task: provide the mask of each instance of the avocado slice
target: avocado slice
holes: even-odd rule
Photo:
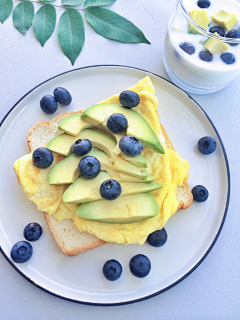
[[[119,172],[130,175],[134,177],[139,179],[146,180],[148,175],[146,171],[124,160],[120,157],[116,157],[113,164],[113,169]]]
[[[86,156],[76,156],[75,154],[71,154],[56,164],[49,173],[48,182],[50,184],[58,185],[63,184],[71,184],[80,176],[78,168],[78,164],[82,158]],[[107,171],[111,178],[116,180],[120,182],[122,181],[131,182],[142,182],[144,181],[123,173],[118,172],[113,169],[113,164],[107,155],[104,151],[92,150],[86,155],[91,156],[93,156],[97,158],[101,164],[101,169]],[[154,178],[147,174],[147,179],[143,182],[150,182],[154,181]]]
[[[76,211],[77,215],[85,219],[106,223],[122,224],[140,222],[152,218],[158,214],[159,208],[157,201],[151,193],[141,193],[132,195],[122,196],[112,201],[103,200],[99,200],[91,202],[83,203]]]
[[[199,26],[205,30],[207,30],[207,29],[209,22],[209,18],[206,9],[196,9],[189,12],[189,15],[198,25]],[[189,24],[189,30],[188,32],[192,34],[203,34],[195,28],[192,24]]]
[[[77,136],[83,129],[91,127],[91,125],[87,122],[83,121],[81,118],[81,113],[77,113],[72,115],[71,115],[62,120],[59,125],[58,128],[68,134],[73,136]]]
[[[94,201],[102,199],[100,192],[100,187],[102,183],[106,180],[111,179],[108,173],[104,171],[100,171],[99,175],[95,178],[90,180],[85,179],[81,177],[72,184],[69,187],[63,194],[63,202],[65,203],[76,204]],[[160,188],[163,186],[160,184],[155,182],[145,183],[125,182],[121,182],[122,192],[120,196],[123,196],[133,194],[149,192]]]
[[[143,168],[147,168],[147,163],[145,159],[142,154],[139,155],[135,157],[130,157],[122,153],[120,155],[121,158],[130,163],[136,166]]]
[[[125,108],[121,105],[108,103],[105,103],[94,105],[85,110],[82,115],[82,120],[90,123],[94,125],[98,125],[106,123],[106,119],[114,113],[120,113],[126,116],[128,122],[128,126],[126,134],[134,136],[140,140],[144,146],[156,152],[165,154],[165,152],[155,133],[151,127],[148,123],[140,114],[133,110]]]
[[[203,44],[204,47],[209,50],[212,54],[217,53],[222,53],[226,52],[229,48],[229,46],[225,43],[212,38],[208,38]],[[218,36],[219,36],[217,32],[213,33]]]
[[[87,129],[82,130],[77,136],[71,136],[65,133],[62,133],[51,139],[47,146],[47,148],[53,152],[66,156],[70,155],[71,149],[76,140],[81,139],[89,139],[92,143],[93,147],[96,147],[102,150],[107,153],[109,157],[113,159],[116,157],[112,152],[116,145],[116,141],[111,137],[101,132],[95,130]]]
[[[219,25],[228,31],[229,31],[234,28],[235,25],[238,21],[237,17],[235,14],[231,14],[226,12],[222,10],[223,11],[220,11],[216,14],[211,15],[212,19]]]
[[[88,202],[96,200],[101,199],[100,191],[100,187],[102,183],[106,180],[111,179],[107,172],[101,170],[97,177],[93,179],[85,179],[81,177],[74,182],[74,183],[70,185],[68,189],[64,192],[63,197],[63,202],[66,203],[77,204],[85,202]]]

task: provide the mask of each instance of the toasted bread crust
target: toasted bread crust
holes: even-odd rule
[[[74,225],[71,220],[64,220],[60,222],[53,217],[46,213],[43,214],[47,223],[50,231],[52,235],[62,252],[66,255],[71,256],[75,256],[80,254],[84,252],[98,247],[106,243],[105,241],[99,239],[95,236],[85,232],[80,232]],[[62,232],[66,232],[67,233],[71,232],[71,236],[75,238],[75,242],[74,246],[68,244],[70,243],[68,239]],[[63,230],[60,234],[59,230]],[[63,228],[63,224],[65,224],[64,226]]]

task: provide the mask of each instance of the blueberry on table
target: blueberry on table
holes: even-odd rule
[[[124,90],[119,96],[119,100],[123,107],[130,109],[137,106],[140,102],[140,98],[138,94],[134,92],[129,90]]]
[[[126,155],[131,157],[135,157],[142,153],[143,147],[142,143],[140,140],[133,136],[124,136],[119,142],[119,146],[122,152]]]
[[[40,106],[43,112],[48,113],[46,114],[51,114],[55,113],[58,108],[58,104],[55,98],[56,97],[54,97],[50,95],[45,95],[40,101]]]
[[[120,263],[116,260],[112,259],[106,262],[103,267],[103,273],[106,279],[111,281],[115,281],[115,280],[119,279],[122,273],[122,267]]]
[[[208,8],[210,5],[210,1],[208,0],[199,0],[198,2],[198,6],[201,8]]]
[[[226,53],[221,54],[221,56],[220,56],[223,62],[229,65],[235,63],[236,60],[234,55],[228,52],[224,52]]]
[[[213,56],[210,51],[206,50],[204,50],[199,53],[199,58],[203,61],[207,62],[211,62],[213,58]]]
[[[14,262],[21,263],[27,262],[31,257],[33,252],[33,249],[31,244],[25,241],[19,241],[12,247],[11,252],[11,257]]]
[[[147,241],[150,245],[156,247],[160,247],[164,245],[166,243],[167,239],[167,233],[165,229],[163,228],[160,230],[158,230],[152,233],[148,236]]]
[[[179,45],[179,47],[185,52],[190,55],[194,54],[195,52],[195,48],[191,43],[185,42]]]
[[[210,28],[209,31],[210,32],[214,34],[216,32],[217,32],[219,36],[223,37],[225,36],[225,32],[224,28],[223,28],[219,26],[214,26]]]
[[[233,29],[228,32],[227,33],[225,36],[227,38],[239,39],[240,37],[240,33],[237,29]],[[236,46],[240,44],[238,43],[227,43],[232,46]]]
[[[141,278],[146,277],[149,273],[151,269],[151,265],[150,261],[148,257],[142,254],[136,254],[130,261],[130,265],[129,263],[131,273],[135,276],[139,278]]]
[[[216,142],[212,137],[206,136],[204,137],[202,137],[198,142],[198,148],[201,153],[206,155],[209,154],[213,153],[216,149]]]
[[[122,133],[122,132],[126,131],[126,130],[128,126],[128,122],[126,117],[122,114],[118,113],[114,113],[108,118],[107,125],[108,129],[112,132],[116,134]]]
[[[195,186],[192,190],[193,199],[198,202],[202,202],[206,201],[209,195],[208,191],[205,187],[201,185],[196,185],[198,186]]]
[[[100,191],[101,197],[106,200],[114,200],[118,198],[121,194],[122,190],[120,183],[118,181],[111,179],[107,180],[106,180],[101,184]]]
[[[70,104],[72,100],[72,96],[71,95],[66,89],[61,87],[57,87],[54,91],[54,96],[56,100],[56,101],[65,106],[69,105]]]
[[[92,156],[87,156],[83,158],[82,158],[79,163],[78,166],[79,171],[81,176],[86,179],[92,179],[96,177],[99,174],[101,166],[99,160],[96,158]]]
[[[33,164],[37,167],[41,169],[45,169],[49,167],[52,163],[54,159],[52,152],[48,149],[42,147],[37,149],[33,152],[32,157]]]
[[[23,234],[26,240],[31,241],[37,241],[41,236],[43,231],[41,226],[37,223],[32,222],[34,223],[29,223],[24,229],[24,230]]]
[[[88,153],[92,148],[92,144],[90,140],[86,139],[78,139],[73,146],[73,153],[78,156],[82,156]]]

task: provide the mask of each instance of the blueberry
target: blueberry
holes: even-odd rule
[[[180,43],[179,47],[188,54],[191,55],[195,53],[195,48],[191,43],[185,42],[181,44]]]
[[[19,263],[23,263],[27,261],[31,258],[33,251],[32,245],[29,243],[25,241],[19,241],[12,247],[11,252],[11,257],[13,261]]]
[[[43,231],[41,226],[37,223],[29,223],[24,229],[23,236],[24,234],[25,239],[29,241],[34,241],[38,240],[41,236]]]
[[[34,165],[39,168],[44,169],[49,167],[52,163],[54,159],[52,152],[48,149],[46,148],[42,148],[42,147],[35,150],[32,155],[32,160]]]
[[[107,124],[108,129],[112,132],[118,134],[123,132],[126,131],[127,127],[128,127],[128,123],[127,119],[124,115],[119,113],[114,113],[116,114],[112,114],[108,119]]]
[[[210,32],[214,34],[216,32],[217,32],[219,36],[223,37],[225,36],[225,32],[224,28],[223,28],[219,26],[214,26],[210,28],[209,31]]]
[[[119,100],[122,105],[126,108],[130,109],[137,106],[140,102],[140,98],[138,94],[132,91],[128,90],[124,91],[119,95]]]
[[[229,65],[235,63],[235,56],[232,54],[228,52],[224,52],[226,53],[221,54],[221,56],[220,56],[223,62],[224,62]]]
[[[56,100],[56,101],[65,106],[69,105],[71,103],[72,99],[71,95],[65,88],[59,87],[54,90],[54,96]]]
[[[166,243],[167,239],[167,233],[165,229],[163,228],[160,230],[158,230],[150,234],[147,239],[147,242],[151,245],[155,247],[160,247],[162,246]]]
[[[81,176],[86,179],[92,179],[96,177],[99,174],[101,166],[99,160],[96,158],[92,156],[87,156],[83,158],[82,158],[79,163],[78,166],[79,171]]]
[[[92,148],[92,144],[90,140],[86,139],[78,139],[73,146],[73,153],[78,156],[82,156],[88,153]]]
[[[210,1],[208,0],[199,0],[198,2],[198,6],[201,8],[208,8],[210,5]]]
[[[115,280],[119,279],[122,273],[122,267],[120,263],[116,260],[112,259],[106,262],[103,267],[103,273],[106,279],[111,281],[115,281]]]
[[[212,61],[213,57],[213,56],[210,51],[206,50],[202,51],[199,53],[199,55],[200,59],[206,62],[208,62]]]
[[[130,261],[130,265],[129,263],[131,273],[135,276],[139,278],[141,278],[146,277],[149,273],[151,268],[151,264],[149,258],[146,256],[142,254],[136,254]]]
[[[228,32],[227,33],[225,36],[227,38],[232,38],[236,39],[240,38],[240,33],[237,29],[233,29]],[[239,43],[228,43],[232,46],[236,46],[240,44]]]
[[[102,198],[106,200],[114,200],[118,198],[121,194],[122,190],[121,186],[119,182],[115,180],[109,179],[110,180],[105,180],[102,184],[100,188],[100,193]]]
[[[55,113],[58,108],[58,104],[56,100],[53,96],[49,95],[45,95],[40,101],[40,106],[43,112],[48,113],[46,114],[51,114]]]
[[[198,185],[196,186],[192,189],[193,199],[198,202],[203,202],[207,200],[209,194],[207,189],[204,186]]]
[[[119,142],[119,146],[122,152],[126,155],[131,157],[135,157],[142,153],[142,149],[143,151],[143,146],[140,140],[135,137],[131,136],[124,136]]]
[[[199,151],[203,154],[209,154],[213,153],[216,149],[216,142],[212,137],[206,136],[204,137],[202,137],[198,142],[198,147]]]

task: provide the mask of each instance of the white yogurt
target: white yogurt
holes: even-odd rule
[[[164,61],[166,69],[171,79],[184,89],[190,92],[197,93],[208,93],[216,91],[226,86],[240,74],[240,45],[236,46],[229,46],[228,52],[233,54],[236,60],[234,64],[228,65],[221,60],[220,53],[213,54],[213,60],[209,62],[202,61],[199,57],[199,52],[205,49],[202,44],[207,38],[206,36],[198,34],[188,34],[189,24],[179,7],[174,17],[169,24],[165,39],[164,52]],[[236,14],[237,18],[240,19],[240,4],[234,0],[210,0],[211,4],[206,10],[210,20],[210,27],[217,25],[211,18],[211,15],[223,10],[227,12]],[[182,42],[190,42],[195,48],[195,53],[191,55],[184,52],[179,46]],[[184,5],[187,12],[196,9],[200,9],[197,4],[197,0],[184,0]],[[238,21],[234,28],[235,29],[240,29],[240,22]],[[181,31],[175,31],[176,28]]]

